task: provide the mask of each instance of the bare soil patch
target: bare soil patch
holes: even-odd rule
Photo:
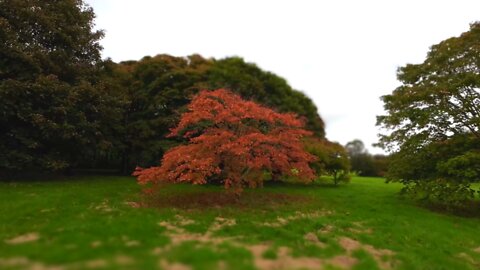
[[[332,211],[328,210],[317,210],[319,211],[307,212],[302,212],[298,211],[291,215],[284,217],[277,217],[275,221],[262,223],[261,225],[271,227],[280,227],[285,225],[292,221],[298,220],[301,219],[313,219],[324,216],[332,215],[333,213]]]
[[[40,238],[39,234],[35,232],[30,232],[32,233],[29,233],[22,235],[6,240],[5,239],[5,243],[13,245],[26,243],[36,241]]]
[[[271,247],[266,244],[258,244],[260,245],[245,246],[252,254],[254,258],[254,262],[255,266],[259,269],[265,270],[282,269],[322,269],[325,262],[322,259],[309,257],[292,257],[290,254],[290,249],[286,247],[280,247],[278,250],[276,259],[263,258],[263,253]]]
[[[463,260],[476,267],[476,269],[480,269],[480,262],[474,258],[470,255],[464,252],[460,253],[457,256]]]
[[[327,234],[331,233],[334,229],[335,228],[331,225],[325,225],[324,227],[317,231],[321,234]]]
[[[362,249],[369,253],[373,258],[381,269],[392,269],[399,262],[392,257],[396,254],[392,250],[386,249],[377,249],[371,245],[363,244],[356,240],[348,237],[340,237],[339,242],[340,246],[346,250],[347,254],[352,254],[353,251],[357,250]]]
[[[108,266],[108,262],[106,260],[102,259],[95,259],[93,260],[88,261],[85,263],[85,267],[90,269],[103,268],[107,267]]]
[[[216,217],[214,221],[210,226],[205,233],[194,233],[188,232],[181,227],[195,222],[177,214],[174,221],[162,221],[157,224],[163,227],[166,229],[166,235],[171,239],[171,243],[165,247],[161,248],[157,248],[153,250],[153,254],[159,254],[166,250],[167,250],[184,242],[191,241],[196,241],[201,243],[205,243],[217,245],[225,241],[230,240],[235,238],[231,237],[219,237],[213,236],[214,232],[218,231],[227,226],[232,226],[236,225],[236,221],[233,219],[229,219],[221,217]]]
[[[97,210],[105,212],[112,212],[113,210],[109,205],[107,200],[103,200],[101,204],[95,206],[94,209]]]
[[[315,233],[311,232],[304,235],[304,240],[313,244],[321,248],[325,248],[326,246],[326,244],[320,241]]]
[[[189,266],[184,264],[178,263],[173,263],[168,261],[164,259],[161,259],[159,262],[159,266],[161,269],[168,270],[189,270],[192,268]]]
[[[46,265],[40,262],[34,261],[32,261],[25,257],[13,257],[11,258],[0,258],[0,269],[5,269],[3,268],[9,269],[13,268],[15,269],[36,270],[62,270],[66,268],[62,267],[63,266]]]

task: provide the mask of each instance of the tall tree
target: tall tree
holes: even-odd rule
[[[115,122],[120,112],[117,99],[104,83],[98,83],[101,67],[99,39],[103,36],[103,32],[93,30],[93,20],[95,16],[92,9],[79,0],[51,1],[25,0],[0,0],[0,169],[26,170],[31,168],[55,170],[65,169],[80,162],[83,156],[106,150],[112,146],[111,139],[115,138],[110,123]]]
[[[378,176],[377,173],[372,155],[367,151],[364,144],[361,140],[357,139],[347,143],[345,146],[347,152],[350,159],[351,170],[355,172],[361,176]]]
[[[304,150],[301,138],[312,133],[302,129],[304,124],[292,114],[281,114],[250,101],[244,101],[237,95],[223,89],[212,91],[202,91],[189,104],[187,112],[183,114],[178,125],[172,130],[169,136],[181,136],[187,139],[189,143],[170,149],[164,156],[160,166],[146,169],[138,168],[134,174],[141,184],[168,182],[189,182],[195,184],[204,184],[210,181],[217,181],[224,184],[225,188],[232,188],[238,194],[245,186],[250,187],[261,186],[267,174],[269,178],[278,179],[283,175],[293,176],[306,181],[312,180],[315,175],[308,163],[314,161],[315,157]]]
[[[355,139],[355,140],[348,142],[345,146],[345,148],[348,153],[350,157],[357,156],[366,153],[367,151],[363,142],[364,141],[358,140],[360,139]]]
[[[480,152],[477,146],[480,139],[480,23],[471,23],[470,30],[457,37],[450,38],[436,45],[432,46],[425,61],[420,64],[409,64],[398,69],[398,79],[403,84],[392,92],[394,93],[382,97],[387,115],[378,116],[378,124],[388,132],[380,135],[380,145],[389,150],[395,151],[388,176],[392,180],[400,181],[406,184],[412,193],[421,194],[442,200],[446,197],[455,197],[457,201],[469,199],[473,195],[469,187],[471,182],[480,180],[478,177],[468,177],[446,172],[460,172],[456,168],[460,163],[473,164]],[[437,154],[442,145],[464,145],[455,151],[441,151],[442,155]],[[439,195],[430,196],[440,189],[450,190]],[[477,170],[476,165],[470,169]],[[417,166],[423,164],[422,168]]]
[[[99,41],[103,36],[103,31],[93,30],[95,15],[92,8],[88,6],[81,0],[46,1],[30,0],[2,0],[0,4],[0,80],[11,79],[23,81],[28,80],[34,80],[41,75],[56,75],[62,82],[73,83],[83,79],[94,71],[93,66],[101,61],[100,54],[101,47]]]

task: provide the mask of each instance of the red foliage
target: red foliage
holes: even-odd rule
[[[170,136],[182,136],[188,140],[188,144],[175,147],[166,152],[159,167],[144,168],[137,168],[133,174],[141,184],[166,182],[189,182],[195,184],[204,184],[208,181],[220,181],[227,188],[232,188],[236,191],[241,191],[244,186],[252,187],[261,186],[266,175],[275,178],[281,175],[289,175],[305,181],[311,180],[315,177],[314,172],[308,165],[317,158],[305,151],[301,138],[312,133],[303,129],[303,122],[296,118],[295,114],[285,114],[279,113],[250,101],[243,100],[237,95],[223,89],[212,91],[201,91],[188,106],[189,111],[183,114],[177,127],[171,130]]]

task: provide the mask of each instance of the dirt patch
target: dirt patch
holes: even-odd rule
[[[114,210],[108,205],[108,201],[104,200],[106,201],[104,201],[100,204],[95,206],[94,209],[97,210],[105,212],[111,212]]]
[[[205,233],[195,233],[187,232],[184,228],[180,227],[183,226],[194,223],[194,221],[187,219],[180,215],[176,215],[175,220],[171,221],[162,221],[157,224],[167,229],[165,233],[170,239],[171,243],[165,247],[161,248],[157,248],[152,251],[155,254],[159,254],[172,247],[179,245],[184,242],[189,241],[196,241],[201,243],[218,244],[222,243],[228,240],[235,239],[232,237],[217,237],[213,236],[214,232],[218,231],[227,226],[232,226],[236,225],[236,221],[233,219],[229,219],[221,217],[216,217],[214,221],[210,226]]]
[[[361,248],[361,243],[353,239],[346,237],[342,237],[339,239],[339,243],[342,248],[346,250],[347,253],[351,253],[353,251]]]
[[[0,258],[0,269],[7,268],[15,268],[29,270],[62,270],[65,268],[60,266],[46,265],[40,262],[38,262],[32,261],[25,257],[14,257],[10,258]]]
[[[358,221],[356,222],[352,222],[353,227],[349,228],[348,227],[348,232],[349,231],[356,234],[371,234],[373,233],[373,229],[369,228],[367,228],[364,226],[364,222]]]
[[[381,269],[392,269],[398,262],[392,257],[396,254],[392,250],[386,249],[378,249],[370,245],[363,244],[356,240],[346,237],[342,237],[339,239],[339,243],[342,248],[346,250],[347,254],[351,255],[353,251],[357,250],[362,249],[371,255]]]
[[[479,262],[474,258],[470,255],[464,252],[460,253],[457,256],[463,260],[476,267],[476,268],[480,268],[480,262]]]
[[[265,244],[258,244],[260,245],[245,246],[252,254],[254,258],[254,263],[256,268],[264,270],[277,269],[321,269],[325,262],[320,259],[308,257],[295,257],[290,256],[290,249],[286,247],[280,247],[278,250],[276,259],[269,259],[263,257],[263,253],[271,247]]]
[[[480,247],[476,247],[478,248],[474,248],[473,251],[477,253],[480,253]]]
[[[309,242],[321,248],[325,248],[326,246],[326,244],[320,241],[315,233],[314,233],[311,232],[304,235],[304,239],[308,242]]]
[[[13,245],[26,243],[36,241],[40,238],[39,234],[35,232],[31,232],[33,233],[29,233],[15,237],[11,239],[5,240],[5,243]]]
[[[216,236],[214,233],[228,226],[236,226],[236,220],[222,217],[216,217],[207,230],[203,233],[192,233],[187,231],[184,227],[195,222],[178,214],[173,220],[159,222],[158,224],[165,228],[165,233],[171,240],[169,244],[163,247],[158,247],[152,250],[152,254],[162,256],[171,249],[178,246],[187,241],[194,241],[214,248],[226,242],[234,246],[243,248],[251,252],[255,267],[262,270],[285,269],[321,269],[330,266],[342,269],[350,269],[358,264],[358,260],[353,255],[354,251],[362,249],[373,257],[379,267],[383,269],[392,269],[396,262],[393,258],[395,254],[393,251],[385,249],[378,249],[370,245],[363,244],[355,239],[344,237],[339,238],[339,244],[346,251],[345,254],[326,259],[314,257],[293,257],[290,248],[285,246],[275,247],[268,243],[250,245],[239,242],[237,238]],[[316,211],[306,213],[298,212],[286,217],[276,219],[278,223],[282,219],[288,222],[299,219],[312,219],[333,213],[329,211]],[[318,234],[323,231],[325,233],[333,230],[332,226],[327,225],[316,233],[310,232],[304,235],[303,240],[325,248],[325,244],[318,239]],[[161,258],[158,265],[165,269],[182,270],[191,268],[190,266],[178,263],[173,263]],[[274,258],[265,258],[264,253],[276,247],[276,253]]]
[[[119,255],[115,257],[113,261],[118,265],[129,265],[134,263],[136,261],[133,258],[125,255]]]
[[[141,245],[140,244],[140,242],[135,240],[129,240],[131,241],[127,241],[125,244],[125,246],[129,247],[133,247]]]
[[[243,208],[262,209],[275,207],[281,205],[287,205],[297,202],[299,203],[311,201],[308,197],[299,195],[290,195],[278,193],[266,192],[245,192],[239,197],[232,193],[227,191],[221,192],[186,192],[182,194],[175,193],[175,195],[169,194],[158,195],[146,198],[145,203],[141,204],[148,207],[163,208],[197,209],[214,208],[219,208],[227,206],[232,207]]]
[[[181,226],[185,226],[196,223],[192,220],[184,217],[180,215],[175,215],[176,221],[177,224]]]
[[[108,262],[106,260],[102,259],[94,259],[96,260],[91,260],[86,262],[85,265],[85,267],[92,269],[100,268],[104,268],[108,266]]]
[[[357,259],[349,255],[342,255],[327,259],[323,259],[311,257],[295,257],[291,256],[291,249],[283,246],[278,248],[276,259],[265,258],[262,256],[264,252],[271,248],[268,244],[258,244],[260,245],[243,246],[252,253],[256,268],[263,270],[284,269],[322,269],[328,265],[344,269],[350,269],[358,263]]]
[[[323,234],[327,234],[331,233],[334,229],[335,228],[331,225],[325,225],[322,229],[318,230],[318,233]]]
[[[11,258],[0,258],[0,268],[7,267],[13,267],[24,266],[30,263],[30,261],[25,257],[13,257]]]
[[[331,265],[339,268],[350,269],[358,263],[358,260],[355,258],[348,255],[339,255],[341,256],[336,256],[328,260],[328,263]]]
[[[164,259],[160,260],[159,263],[160,268],[161,268],[165,270],[189,270],[192,268],[189,266],[184,264],[178,263],[173,263],[168,261]]]
[[[356,234],[372,234],[373,232],[374,231],[370,228],[349,228],[348,231],[349,231]]]
[[[139,246],[141,243],[139,241],[135,240],[133,240],[124,235],[121,237],[123,241],[125,244],[125,246],[130,247]]]
[[[328,210],[318,210],[320,211],[306,212],[302,212],[298,211],[296,212],[292,215],[284,217],[277,217],[274,222],[269,222],[261,223],[261,225],[271,227],[281,227],[293,221],[301,219],[313,219],[325,216],[332,215],[333,213],[332,211]]]
[[[207,232],[207,233],[210,232],[218,231],[228,226],[232,226],[236,225],[236,220],[234,219],[229,219],[221,217],[216,217],[215,220],[216,221],[212,224]]]
[[[123,203],[133,208],[139,208],[143,205],[141,203],[137,202],[129,201],[127,201]]]
[[[377,249],[374,247],[370,245],[364,245],[363,248],[371,255],[372,255],[375,260],[381,269],[393,269],[395,265],[399,264],[398,263],[397,261],[392,258],[395,254],[392,250],[386,249]]]
[[[91,242],[90,246],[93,248],[96,248],[102,245],[102,242],[100,241],[93,241],[95,242]]]

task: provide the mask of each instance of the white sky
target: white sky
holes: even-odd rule
[[[383,105],[379,97],[394,90],[400,83],[396,80],[396,68],[405,64],[423,62],[429,47],[449,37],[456,36],[468,30],[469,23],[480,20],[480,0],[394,0],[363,1],[355,0],[318,1],[246,0],[237,1],[219,0],[133,0],[86,0],[94,9],[97,15],[96,26],[106,31],[106,36],[101,43],[104,47],[103,57],[110,57],[115,61],[138,60],[147,55],[166,54],[182,56],[198,53],[205,57],[222,58],[228,56],[238,56],[286,79],[293,88],[300,90],[313,99],[326,123],[327,138],[343,144],[357,138],[363,141],[371,153],[382,153],[382,150],[371,146],[377,139],[376,115],[383,114]]]

